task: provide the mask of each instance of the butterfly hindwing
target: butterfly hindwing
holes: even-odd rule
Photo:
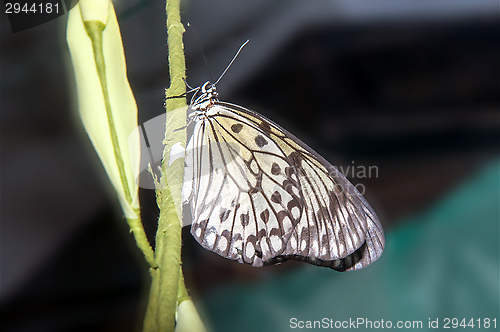
[[[374,211],[363,197],[351,183],[333,166],[299,139],[275,123],[259,114],[235,105],[227,103],[221,103],[231,110],[237,112],[261,128],[267,133],[271,139],[278,144],[288,157],[298,176],[304,202],[304,210],[300,222],[294,229],[285,252],[285,258],[290,258],[308,261],[313,264],[329,266],[343,270],[351,270],[363,268],[379,258],[385,246],[385,241],[382,227]]]

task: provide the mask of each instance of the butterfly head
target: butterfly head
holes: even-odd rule
[[[208,81],[201,86],[198,91],[201,94],[192,102],[191,107],[194,110],[204,111],[208,110],[213,103],[217,101],[218,94],[215,85]]]
[[[212,84],[208,81],[204,83],[201,88],[201,94],[204,95],[212,95],[217,96],[216,88],[214,84]]]

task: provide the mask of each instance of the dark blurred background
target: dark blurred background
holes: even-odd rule
[[[258,269],[232,262],[201,248],[184,227],[183,263],[186,281],[205,322],[216,331],[290,330],[289,319],[312,320],[369,317],[374,320],[423,320],[425,329],[428,318],[496,318],[499,325],[499,167],[500,31],[498,2],[489,0],[403,1],[398,0],[278,1],[212,1],[190,0],[183,3],[183,22],[189,21],[199,37],[198,42],[189,28],[184,33],[189,84],[198,86],[210,78],[198,45],[202,47],[213,75],[218,77],[245,39],[251,40],[217,87],[221,99],[258,111],[288,129],[337,166],[376,167],[370,178],[347,173],[352,182],[365,188],[365,196],[378,213],[387,235],[386,253],[373,266],[355,273],[340,273],[295,262]],[[65,41],[66,15],[43,25],[13,34],[5,13],[1,13],[1,272],[0,327],[4,331],[140,331],[149,287],[148,268],[135,244],[102,167],[77,117],[73,75]],[[163,89],[169,85],[163,0],[126,0],[115,4],[127,59],[129,79],[137,100],[141,122],[163,113]],[[140,190],[143,221],[153,244],[158,212],[153,190]]]

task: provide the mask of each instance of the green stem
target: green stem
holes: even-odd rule
[[[116,160],[125,196],[128,202],[132,202],[132,199],[126,176],[122,157],[115,128],[114,121],[109,100],[106,78],[106,72],[104,58],[103,54],[102,33],[105,28],[105,24],[99,21],[86,21],[84,24],[87,33],[92,41],[96,66],[100,81],[105,103],[106,112],[108,120],[115,158]]]
[[[157,268],[158,264],[156,263],[154,253],[152,248],[147,237],[142,223],[141,218],[131,219],[127,218],[127,220],[130,230],[133,234],[135,240],[138,247],[143,253],[148,264],[153,268]],[[140,217],[140,211],[137,210],[136,213]]]
[[[156,239],[156,258],[159,268],[154,271],[153,280],[157,287],[156,292],[158,297],[155,316],[157,331],[173,331],[175,324],[175,315],[177,307],[177,298],[179,274],[181,258],[181,227],[172,196],[168,187],[165,189],[157,190],[157,198],[160,209],[160,214]]]
[[[186,133],[185,129],[173,131],[173,128],[184,128],[186,123],[186,103],[185,98],[167,98],[166,103],[168,128],[166,127],[164,156],[161,185],[157,190],[157,202],[160,209],[155,252],[158,269],[151,269],[152,282],[148,307],[144,324],[144,331],[174,331],[175,325],[175,317],[180,291],[183,300],[188,297],[184,284],[181,269],[181,231],[182,225],[181,192],[184,167],[183,157],[170,164],[168,158],[172,146],[177,143],[186,146]],[[185,65],[182,36],[185,29],[180,20],[180,0],[167,0],[166,7],[169,60],[170,86],[166,91],[166,97],[182,95],[186,90],[183,79],[185,75]]]
[[[158,306],[159,284],[159,269],[155,269],[151,268],[150,272],[152,280],[149,296],[148,304],[145,316],[143,327],[143,332],[152,332],[159,331],[157,325],[156,316],[158,312]]]
[[[84,21],[84,27],[92,42],[93,49],[96,68],[99,77],[105,105],[113,148],[122,186],[124,191],[124,194],[128,202],[132,205],[132,199],[128,183],[125,172],[125,169],[117,135],[110,103],[106,78],[106,71],[103,52],[103,42],[102,35],[105,28],[105,24],[99,21]],[[139,218],[131,219],[127,219],[130,229],[133,234],[136,241],[137,245],[144,255],[146,260],[153,268],[157,267],[153,251],[145,233],[140,217],[140,211],[137,210],[136,213]]]

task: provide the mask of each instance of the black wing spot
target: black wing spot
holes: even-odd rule
[[[302,155],[299,152],[295,151],[288,156],[288,158],[289,158],[293,161],[295,165],[300,166],[303,158],[302,159]]]
[[[271,130],[270,125],[267,121],[263,120],[262,121],[260,124],[260,127],[264,130],[268,132],[272,131]]]
[[[269,216],[270,214],[268,209],[266,209],[260,214],[260,218],[265,222],[263,223],[267,224],[269,220]]]
[[[223,223],[229,216],[231,212],[232,211],[227,209],[221,208],[220,213],[220,222]]]
[[[242,226],[245,227],[249,225],[249,215],[247,212],[246,214],[242,214],[240,215],[241,223]]]
[[[258,147],[262,148],[264,146],[268,144],[267,140],[261,135],[258,135],[255,139],[255,143],[256,143]]]
[[[237,123],[239,124],[234,124],[231,126],[231,130],[235,133],[239,133],[242,130],[243,126],[244,125]]]
[[[275,162],[274,162],[271,167],[271,173],[274,175],[279,175],[281,173],[281,169],[279,165]]]
[[[280,204],[282,202],[282,198],[279,192],[277,191],[275,191],[271,196],[271,201],[275,203]]]

